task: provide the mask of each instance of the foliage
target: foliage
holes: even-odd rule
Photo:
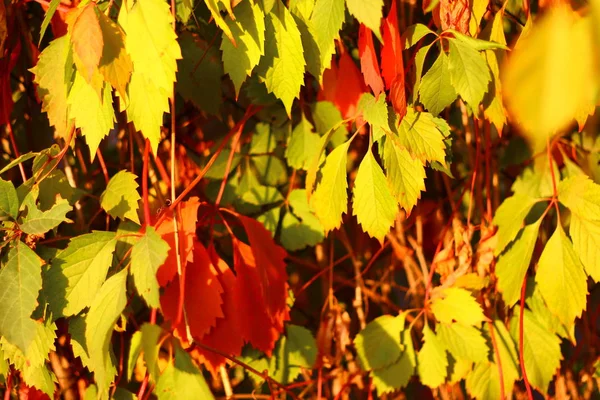
[[[0,1],[0,296],[0,391],[4,398],[209,399],[217,397],[328,398],[460,398],[492,399],[542,396],[588,398],[599,396],[598,325],[600,260],[600,140],[594,113],[600,102],[600,3],[466,1],[328,0],[194,0]]]

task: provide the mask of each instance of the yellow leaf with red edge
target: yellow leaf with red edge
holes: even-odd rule
[[[125,35],[121,28],[108,17],[99,12],[99,24],[101,29],[104,42],[103,52],[99,64],[99,72],[103,75],[105,80],[110,83],[112,87],[116,89],[123,98],[127,96],[126,88],[131,76],[133,65],[130,57],[125,48]]]

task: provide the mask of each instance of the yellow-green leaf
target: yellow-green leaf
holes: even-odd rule
[[[339,32],[344,21],[344,17],[345,7],[344,0],[316,0],[310,20],[311,21],[317,35],[316,40],[320,53],[320,73],[317,79],[322,83],[323,72],[331,66],[331,62],[332,56],[335,52],[335,41],[339,36]]]
[[[398,131],[398,144],[407,149],[412,156],[419,159],[424,163],[427,161],[437,161],[444,165],[446,164],[445,159],[445,151],[444,136],[436,122],[437,118],[433,117],[430,113],[422,112],[416,112],[409,107],[407,113],[401,122]]]
[[[584,266],[586,271],[596,282],[600,281],[600,221],[591,221],[585,218],[580,217],[572,213],[569,231],[572,239],[575,252],[580,258]]]
[[[448,68],[450,75],[450,79],[456,91],[472,109],[477,110],[478,107],[488,89],[488,84],[491,79],[489,67],[481,54],[471,46],[458,39],[449,39],[449,61]]]
[[[103,209],[114,218],[127,218],[139,224],[140,223],[137,211],[139,207],[138,203],[141,198],[137,190],[138,186],[135,180],[137,176],[125,170],[123,170],[112,176],[100,198],[100,203]]]
[[[431,388],[436,388],[443,383],[447,375],[448,357],[444,346],[434,332],[425,324],[423,331],[423,345],[418,354],[418,373],[422,383]]]
[[[578,175],[566,179],[560,182],[557,189],[559,201],[571,210],[571,212],[583,218],[591,220],[600,220],[600,186],[584,175]]]
[[[431,307],[433,313],[438,321],[445,323],[460,322],[469,325],[476,325],[486,320],[482,310],[481,306],[471,294],[465,289],[449,287],[443,290],[440,295],[432,300]]]
[[[422,78],[419,87],[419,97],[426,109],[434,115],[437,115],[454,101],[457,97],[457,93],[451,82],[449,70],[449,64],[448,57],[444,52],[440,52],[439,56],[431,67]]]
[[[380,26],[383,15],[383,0],[346,0],[346,4],[349,12],[361,23],[371,30],[379,39],[381,42]]]
[[[165,262],[170,246],[158,235],[153,227],[148,227],[142,237],[133,245],[131,253],[131,273],[138,292],[151,308],[160,308],[159,293],[159,287],[156,275],[157,270]]]
[[[495,213],[493,220],[494,225],[498,226],[498,230],[497,234],[498,240],[494,253],[498,256],[515,238],[524,225],[524,221],[531,209],[536,202],[536,199],[526,194],[516,194],[505,199]]]

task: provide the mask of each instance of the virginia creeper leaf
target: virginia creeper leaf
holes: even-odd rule
[[[390,89],[394,80],[400,75],[404,76],[404,71],[402,51],[403,49],[403,41],[401,40],[398,22],[396,0],[392,0],[390,10],[387,16],[383,22],[383,44],[381,52],[381,61],[382,75],[387,89]]]
[[[405,319],[405,314],[400,314],[397,316],[383,315],[370,322],[367,326],[356,335],[354,342],[360,364],[363,369],[368,370],[375,370],[387,367],[398,361],[404,349],[400,346],[400,337],[401,333],[404,329]]]
[[[524,225],[524,221],[534,204],[536,204],[536,199],[526,194],[516,194],[505,199],[495,213],[493,220],[494,225],[498,226],[498,242],[494,251],[497,256],[515,239]]]
[[[93,76],[99,65],[100,60],[102,56],[104,44],[102,31],[100,26],[95,3],[92,2],[81,8],[74,8],[67,14],[66,21],[69,28],[69,32],[76,64],[78,65],[78,71],[87,83],[91,83]],[[79,69],[79,65],[84,68]]]
[[[313,132],[312,124],[303,116],[299,123],[293,129],[289,139],[285,154],[289,165],[293,168],[307,170],[320,148],[321,143],[320,136]]]
[[[373,382],[379,394],[388,393],[403,388],[408,384],[416,369],[417,365],[417,356],[414,349],[411,335],[409,330],[405,330],[400,333],[400,345],[403,351],[400,357],[396,362],[389,366],[381,369],[374,370],[370,373],[373,378]]]
[[[408,49],[415,45],[416,43],[429,34],[435,34],[428,26],[418,23],[410,26],[406,29],[402,35],[401,40],[403,45],[403,49]]]
[[[435,388],[441,385],[445,380],[447,373],[448,359],[444,345],[432,330],[425,324],[423,331],[423,345],[417,356],[418,360],[418,373],[422,383],[431,388]]]
[[[412,156],[417,158],[423,162],[428,161],[437,161],[445,166],[445,150],[444,137],[436,122],[437,118],[433,117],[430,113],[420,112],[415,112],[410,108],[400,124],[398,136],[398,144],[407,149]]]
[[[457,97],[456,91],[452,85],[450,80],[450,76],[448,68],[448,58],[444,52],[440,52],[438,57],[432,66],[422,78],[419,87],[419,93],[420,99],[426,109],[434,115],[437,115],[454,101]]]
[[[600,220],[600,186],[584,175],[580,175],[568,178],[560,182],[557,189],[559,201],[571,210],[571,212],[583,218],[591,220]]]
[[[463,359],[475,362],[483,361],[487,360],[489,351],[485,340],[482,335],[480,330],[475,327],[456,322],[451,324],[441,323],[437,325],[437,338],[449,352],[453,355],[455,359]]]
[[[316,35],[316,42],[318,46],[320,54],[320,67],[319,76],[316,77],[322,85],[323,83],[323,74],[326,69],[330,68],[332,56],[335,52],[335,41],[339,36],[339,32],[342,27],[344,20],[345,7],[344,0],[316,0],[310,19]]]
[[[20,208],[27,208],[27,214],[23,219],[20,228],[23,232],[30,234],[41,235],[58,226],[63,222],[72,222],[65,215],[73,209],[67,200],[62,199],[58,199],[49,210],[41,211],[36,204],[39,190],[39,186],[34,186],[33,188],[25,198]]]
[[[131,59],[125,48],[125,36],[123,30],[107,16],[102,12],[97,13],[100,27],[104,43],[102,55],[99,62],[99,70],[106,82],[116,89],[121,97],[127,98],[127,94],[126,87],[130,79],[133,68]]]
[[[10,217],[16,219],[18,215],[19,209],[19,200],[14,186],[12,182],[0,179],[0,218],[5,217]]]
[[[156,277],[156,273],[158,269],[164,262],[170,249],[168,244],[158,235],[153,227],[148,227],[142,237],[133,245],[131,253],[131,271],[137,291],[144,299],[151,308],[159,308],[160,304],[159,297],[159,286]]]
[[[385,236],[389,231],[395,220],[398,210],[398,205],[388,186],[386,178],[381,168],[375,159],[370,149],[364,157],[359,167],[355,180],[353,191],[353,212],[364,231],[382,243]]]
[[[572,214],[571,217],[569,232],[573,241],[573,247],[576,253],[580,258],[584,266],[586,271],[596,282],[600,281],[600,221],[592,221],[580,217],[576,214]]]
[[[30,317],[37,305],[37,297],[42,285],[41,273],[42,261],[25,243],[17,240],[15,244],[2,259],[2,267],[0,271],[0,285],[3,289],[0,294],[0,333],[8,342],[13,344],[25,353],[36,336],[36,322]]]
[[[137,190],[138,186],[135,180],[137,176],[125,170],[120,171],[111,178],[100,198],[100,202],[103,209],[114,218],[118,218],[123,219],[127,218],[139,224],[140,222],[137,212],[138,208],[138,203],[141,198]]]
[[[468,325],[477,325],[486,319],[483,313],[481,306],[471,294],[466,289],[450,287],[443,290],[440,296],[433,299],[431,303],[431,309],[437,320],[443,323],[449,324],[455,321]]]
[[[359,30],[359,38],[358,45],[361,64],[361,71],[363,75],[365,83],[370,87],[376,97],[383,91],[384,87],[383,81],[380,72],[379,62],[378,61],[373,42],[371,30],[361,23]]]
[[[449,39],[449,49],[450,47],[448,68],[450,75],[450,80],[456,91],[472,109],[477,109],[488,89],[488,84],[491,79],[490,70],[485,60],[477,50],[461,41],[457,39]]]
[[[381,42],[380,30],[380,26],[383,15],[383,0],[346,0],[346,5],[350,13],[363,25],[373,32]]]
[[[372,140],[376,141],[388,131],[390,131],[388,119],[388,110],[384,95],[377,98],[377,99],[372,95],[368,93],[364,93],[360,98],[358,105],[358,109],[363,112],[363,119],[370,124],[373,138]]]

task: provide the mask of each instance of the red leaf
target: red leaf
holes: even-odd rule
[[[196,339],[201,338],[216,326],[217,319],[225,317],[221,307],[223,303],[221,296],[223,290],[205,247],[195,239],[193,253],[193,262],[188,263],[184,270],[185,276],[185,288],[183,304],[191,334]],[[161,305],[165,319],[175,322],[178,313],[180,293],[180,284],[179,277],[176,277],[166,289],[161,298]],[[178,325],[173,327],[185,338],[185,320],[182,318]]]
[[[188,262],[193,261],[193,256],[194,240],[196,237],[196,224],[200,203],[198,197],[192,197],[188,201],[180,203],[177,207],[179,240],[182,267]],[[173,221],[172,215],[168,215],[160,224],[155,227],[158,234],[169,244],[170,248],[167,258],[164,264],[157,270],[157,279],[161,287],[166,286],[177,274],[177,264],[175,240]]]
[[[398,115],[400,121],[406,115],[407,111],[407,105],[405,91],[405,85],[404,74],[399,74],[392,83],[389,95],[390,100],[395,111]]]
[[[358,102],[362,94],[368,91],[359,70],[351,56],[346,51],[340,58],[339,62],[336,91],[334,104],[337,106],[344,118],[352,118],[356,116]]]
[[[439,5],[440,7],[439,13],[441,22],[441,26],[442,30],[453,29],[465,34],[468,34],[470,17],[471,15],[468,0],[441,0]]]
[[[335,101],[335,96],[337,85],[337,80],[338,70],[336,61],[332,59],[330,68],[324,71],[323,75],[323,79],[322,88],[318,93],[317,98],[320,101],[328,101],[334,103]]]
[[[359,31],[359,37],[358,44],[361,63],[361,68],[365,83],[370,86],[375,96],[378,96],[383,90],[383,81],[380,74],[380,68],[374,46],[371,30],[362,24],[361,23]]]
[[[4,57],[0,57],[0,125],[7,124],[10,122],[10,116],[12,112],[14,104],[13,103],[10,74],[17,62],[21,51],[21,41],[16,41],[13,48],[9,48],[10,41],[11,37],[9,35],[9,40],[6,42],[7,46],[4,53]]]
[[[50,400],[49,396],[43,392],[33,387],[28,386],[24,383],[21,383],[18,390],[19,400]]]
[[[284,259],[287,255],[286,251],[275,243],[269,231],[258,221],[252,218],[241,215],[237,215],[247,234],[252,252],[253,257],[256,261],[257,268],[260,281],[262,294],[266,302],[267,312],[271,315],[277,314],[281,309],[285,308],[287,297],[287,273]],[[239,272],[236,266],[236,272]]]
[[[403,46],[398,26],[398,22],[396,4],[396,0],[393,0],[389,13],[382,25],[383,25],[383,40],[384,42],[381,53],[382,63],[382,74],[386,85],[386,89],[390,89],[393,82],[399,74],[404,75],[404,71],[402,55]]]
[[[245,340],[258,349],[270,356],[276,342],[283,330],[283,321],[290,319],[285,298],[275,311],[267,312],[269,305],[263,294],[265,288],[261,281],[261,275],[259,271],[262,267],[255,255],[254,249],[239,240],[234,239],[234,266],[237,274],[236,281],[236,299],[240,321],[241,332]],[[274,287],[282,282],[273,282],[273,287],[267,287],[276,291],[281,288]],[[284,281],[282,290],[288,288]]]

